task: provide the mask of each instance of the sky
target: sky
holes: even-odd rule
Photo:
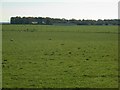
[[[118,4],[119,0],[18,0],[20,1],[14,0],[0,0],[0,22],[10,22],[10,17],[20,16],[23,17],[23,16],[28,17],[43,17],[60,18],[71,19],[73,18],[78,20],[79,19],[95,19],[93,20],[102,19],[117,19],[118,17]]]

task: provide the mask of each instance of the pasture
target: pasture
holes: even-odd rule
[[[5,88],[77,88],[117,88],[118,86],[118,27],[116,26],[66,26],[32,25],[3,25],[2,28],[2,70],[3,76],[2,81],[4,89]]]

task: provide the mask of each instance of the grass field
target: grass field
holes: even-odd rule
[[[3,25],[3,39],[2,43],[3,51],[3,57],[2,61],[3,71],[3,87],[6,88],[76,88],[74,87],[83,88],[117,88],[118,86],[118,27],[116,26],[64,26],[30,25]]]

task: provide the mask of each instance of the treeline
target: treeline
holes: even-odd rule
[[[64,18],[60,19],[61,18],[57,18],[43,17],[20,17],[16,16],[18,17],[11,17],[11,19],[10,23],[13,24],[34,24],[49,25],[59,24],[68,25],[120,25],[119,22],[120,20],[118,19],[108,19],[100,20],[102,19],[94,20],[89,20],[81,19],[83,20],[78,19],[80,20],[73,19],[69,19],[69,20]]]

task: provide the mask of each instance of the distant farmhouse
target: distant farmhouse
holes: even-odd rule
[[[20,17],[16,16],[18,17],[11,17],[11,19],[10,23],[13,24],[33,24],[48,25],[119,25],[119,20],[117,19],[108,19],[100,20],[102,19],[94,20],[83,20],[85,19],[81,20],[72,19],[68,20],[63,18],[64,19],[57,18],[43,17]]]

